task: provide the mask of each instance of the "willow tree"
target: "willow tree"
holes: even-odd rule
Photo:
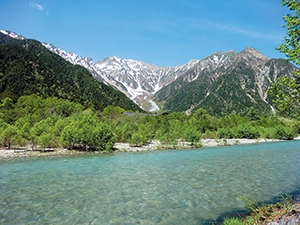
[[[276,98],[274,101],[279,112],[286,116],[288,116],[296,118],[300,118],[300,71],[298,70],[292,73],[292,79],[286,76],[279,78],[277,82],[272,85],[271,90],[271,94]],[[300,0],[283,0],[282,5],[287,7],[291,10],[292,14],[289,14],[283,17],[285,24],[283,25],[287,30],[286,36],[284,38],[283,43],[276,49],[278,50],[286,55],[288,60],[297,65],[300,65]]]

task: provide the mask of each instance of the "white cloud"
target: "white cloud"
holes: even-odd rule
[[[225,25],[213,22],[210,22],[213,28],[220,30],[223,30],[228,31],[234,33],[240,34],[253,38],[257,38],[275,40],[281,40],[281,38],[279,36],[266,33],[263,33],[252,30],[247,30],[243,28],[226,24]]]
[[[282,35],[277,34],[273,32],[273,33],[266,31],[267,32],[262,32],[251,29],[242,28],[242,27],[230,24],[224,24],[216,22],[209,20],[202,19],[198,20],[188,19],[187,22],[192,28],[197,28],[195,29],[201,30],[205,29],[206,30],[225,31],[230,33],[242,35],[246,36],[250,38],[263,39],[265,39],[273,41],[281,41],[282,39]]]
[[[44,7],[40,4],[29,1],[30,6],[38,10],[43,11],[44,9]]]

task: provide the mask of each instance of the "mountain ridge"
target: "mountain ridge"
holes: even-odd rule
[[[268,93],[271,83],[276,82],[278,77],[286,75],[290,76],[297,68],[285,60],[281,59],[269,59],[258,51],[252,48],[247,48],[239,53],[231,52],[227,52],[228,56],[221,62],[217,60],[212,60],[215,55],[213,54],[202,61],[195,66],[184,75],[172,83],[162,89],[154,96],[154,100],[164,105],[165,109],[173,111],[185,111],[189,112],[201,107],[207,109],[210,113],[222,116],[231,112],[235,111],[239,113],[245,113],[246,110],[252,107],[261,112],[274,111]]]
[[[127,110],[143,111],[122,93],[109,86],[97,81],[87,69],[81,66],[72,64],[63,58],[47,49],[39,41],[28,39],[20,39],[8,36],[1,30],[0,35],[0,96],[2,100],[6,97],[10,97],[16,101],[20,96],[27,95],[36,94],[43,97],[57,97],[80,103],[86,106],[94,106],[95,108],[102,109],[110,105],[119,106]]]
[[[222,104],[227,105],[225,101],[229,101],[235,102],[235,100],[225,98],[215,93],[211,96],[212,92],[222,90],[229,95],[230,92],[221,87],[214,89],[214,82],[221,82],[220,85],[229,82],[226,87],[230,89],[230,84],[237,88],[235,91],[241,94],[244,100],[240,107],[254,107],[260,110],[262,107],[266,112],[267,108],[273,110],[268,92],[271,83],[276,82],[277,78],[284,75],[290,76],[291,72],[298,69],[291,64],[277,59],[270,59],[254,48],[248,47],[239,52],[231,50],[224,52],[215,52],[201,60],[193,59],[185,64],[173,67],[163,67],[131,59],[122,59],[115,56],[111,56],[95,62],[90,58],[83,58],[73,52],[68,53],[61,49],[57,48],[53,44],[42,43],[46,48],[75,65],[80,65],[86,68],[97,80],[109,85],[122,92],[146,111],[154,111],[160,109],[175,111],[189,111],[201,106],[211,108],[206,102],[214,96],[218,99],[222,99]],[[225,81],[222,76],[226,77],[232,81]],[[239,99],[239,95],[230,94]],[[233,110],[233,108],[228,106],[228,110]],[[238,79],[238,86],[235,80],[233,79]],[[258,106],[260,103],[264,107]],[[13,33],[14,38],[17,34]],[[260,100],[256,97],[259,96]]]

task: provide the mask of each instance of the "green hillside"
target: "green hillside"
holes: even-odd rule
[[[173,111],[183,111],[190,110],[194,111],[200,108],[206,109],[208,113],[215,116],[223,116],[235,113],[242,115],[248,114],[249,110],[254,110],[260,113],[270,113],[271,109],[272,99],[269,95],[268,91],[272,83],[276,81],[278,78],[286,75],[290,76],[292,72],[296,70],[294,66],[285,60],[281,59],[260,59],[246,52],[241,52],[234,57],[230,62],[219,67],[213,68],[212,64],[206,63],[209,65],[202,69],[197,67],[193,68],[170,84],[164,87],[155,94],[155,100],[164,110]]]
[[[9,97],[15,100],[19,97],[25,95],[36,94],[43,97],[57,97],[80,103],[86,105],[93,105],[97,108],[102,109],[108,105],[119,106],[127,110],[140,111],[142,110],[121,92],[113,88],[95,80],[88,70],[80,66],[76,66],[64,60],[64,59],[48,50],[39,42],[34,40],[17,40],[10,38],[5,35],[0,33],[0,99],[4,99],[5,97]]]

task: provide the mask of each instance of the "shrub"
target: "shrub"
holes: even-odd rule
[[[295,136],[297,133],[295,129],[296,128],[281,126],[283,125],[279,125],[275,127],[275,135],[274,133],[275,138],[286,140],[292,140]]]
[[[255,139],[260,137],[260,135],[258,131],[255,127],[253,127],[249,124],[243,124],[237,127],[237,138],[242,138]]]
[[[129,144],[132,146],[142,146],[146,142],[144,137],[138,132],[137,132],[133,133],[133,134],[130,140],[129,139]]]
[[[183,134],[185,140],[189,142],[190,142],[191,146],[192,146],[196,145],[199,140],[201,136],[200,132],[195,129],[196,128],[192,127],[190,128],[186,128]]]
[[[230,139],[235,137],[233,130],[229,128],[219,128],[217,132],[218,135],[220,139],[225,138]]]

